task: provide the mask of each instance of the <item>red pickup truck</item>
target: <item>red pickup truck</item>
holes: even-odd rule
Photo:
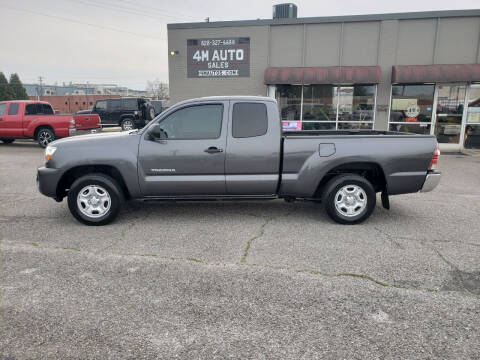
[[[4,143],[12,143],[15,139],[26,138],[31,138],[37,140],[42,147],[46,147],[48,144],[56,139],[71,136],[76,134],[81,130],[85,130],[96,129],[100,127],[100,120],[99,116],[95,114],[73,115],[56,115],[49,103],[40,101],[22,101],[6,101],[0,102],[0,140]]]

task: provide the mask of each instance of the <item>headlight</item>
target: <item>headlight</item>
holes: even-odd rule
[[[47,146],[45,150],[45,157],[46,161],[49,161],[57,149],[55,146]]]

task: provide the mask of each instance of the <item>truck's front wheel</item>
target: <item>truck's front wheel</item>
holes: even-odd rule
[[[361,176],[354,174],[343,174],[335,177],[328,182],[323,191],[322,201],[329,216],[335,221],[342,224],[354,224],[359,223],[367,219],[374,210],[376,202],[376,194],[374,188],[368,180]]]
[[[122,130],[125,131],[133,130],[135,127],[135,125],[133,119],[127,118],[123,120],[122,119],[121,126]]]
[[[114,179],[104,174],[98,173],[86,175],[76,180],[72,185],[68,193],[68,204],[70,211],[75,218],[86,225],[104,225],[109,223],[116,218],[120,210],[123,199],[123,195],[120,187]]]

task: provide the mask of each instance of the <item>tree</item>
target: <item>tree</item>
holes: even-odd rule
[[[4,72],[0,72],[0,101],[11,100],[14,98],[14,94],[9,84],[7,79],[3,73]]]
[[[157,79],[153,81],[147,81],[146,91],[147,91],[148,96],[152,98],[153,100],[157,100],[168,99],[169,95],[169,89],[168,84],[160,82],[160,81],[161,80]]]
[[[9,83],[10,87],[14,95],[14,99],[17,100],[28,100],[29,98],[25,89],[18,75],[19,74],[13,73],[15,74],[11,74]]]

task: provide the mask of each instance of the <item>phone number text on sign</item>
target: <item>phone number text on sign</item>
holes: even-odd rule
[[[187,67],[187,73],[188,77],[200,78],[211,77],[250,77],[250,38],[225,38],[223,39],[191,39],[187,40],[187,54],[188,58]]]

